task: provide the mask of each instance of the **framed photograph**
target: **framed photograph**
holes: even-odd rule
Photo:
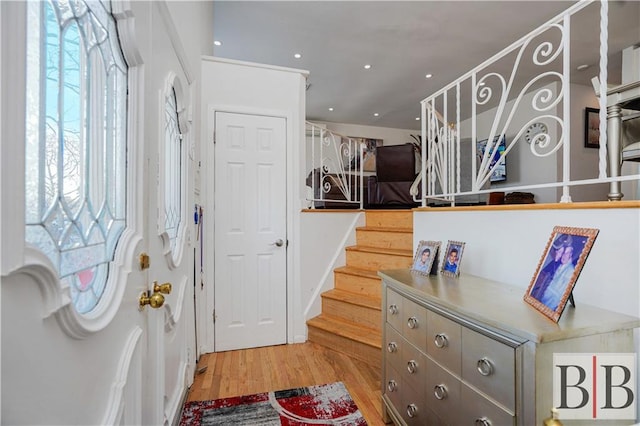
[[[445,256],[442,263],[441,270],[441,274],[454,277],[458,277],[460,272],[460,264],[462,257],[465,244],[464,242],[454,241],[449,240],[445,252]]]
[[[567,302],[570,298],[571,294],[582,268],[598,234],[599,229],[556,226],[554,227],[532,279],[524,296],[525,301],[554,321],[558,322]]]
[[[600,140],[600,133],[599,128],[600,122],[599,113],[599,109],[591,108],[587,107],[585,110],[585,147],[592,148],[600,148],[599,138]]]
[[[357,151],[356,155],[349,164],[349,170],[357,170],[361,161],[363,161],[363,172],[376,172],[376,148],[383,145],[383,139],[378,139],[366,138],[349,136],[348,139],[356,143],[356,146],[363,146],[362,158],[360,158],[359,148],[355,151]]]
[[[423,275],[437,274],[438,256],[439,248],[441,243],[434,241],[420,241],[417,247],[411,270],[413,272]]]

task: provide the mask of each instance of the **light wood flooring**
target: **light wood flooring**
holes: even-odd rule
[[[315,385],[342,381],[370,426],[384,426],[382,419],[380,385],[380,368],[373,367],[353,358],[311,342],[301,344],[283,345],[207,354],[201,356],[197,367],[198,371],[206,366],[206,371],[196,375],[188,395],[188,401],[207,400]]]

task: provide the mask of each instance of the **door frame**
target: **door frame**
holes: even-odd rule
[[[299,242],[299,221],[300,197],[295,196],[300,192],[299,166],[300,150],[296,141],[305,140],[295,133],[303,134],[304,126],[296,130],[294,113],[288,111],[232,105],[208,104],[203,99],[203,134],[202,157],[206,162],[203,167],[202,186],[205,202],[205,213],[213,223],[215,201],[214,187],[212,183],[215,173],[215,150],[213,141],[215,133],[215,116],[217,112],[267,116],[285,119],[286,149],[286,229],[288,245],[286,255],[286,299],[287,317],[286,324],[287,343],[305,342],[307,336],[296,336],[294,332],[301,316],[299,303],[295,305],[295,298],[298,294],[299,286],[292,284],[298,282],[299,270],[299,256],[298,252]],[[215,352],[215,342],[213,318],[213,312],[215,305],[214,259],[215,235],[213,224],[209,223],[205,228],[204,234],[205,242],[205,290],[202,296],[206,298],[206,310],[198,315],[198,341],[203,343],[201,353]]]

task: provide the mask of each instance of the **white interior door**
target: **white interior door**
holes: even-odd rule
[[[285,118],[218,112],[215,116],[215,175],[214,179],[215,203],[215,290],[214,307],[215,351],[221,351],[286,343],[286,292],[287,288],[286,273],[286,122]]]

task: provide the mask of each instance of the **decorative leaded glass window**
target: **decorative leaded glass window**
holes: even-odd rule
[[[95,309],[105,291],[110,263],[120,236],[126,225],[126,163],[127,67],[121,51],[110,3],[100,1],[58,1],[28,2],[26,162],[26,240],[44,252],[56,268],[63,285],[70,288],[73,304],[78,313],[85,314]]]
[[[181,220],[182,203],[182,143],[183,137],[180,131],[176,93],[173,87],[165,100],[165,163],[164,208],[165,212],[164,225],[164,229],[168,236],[171,250],[174,260],[177,258],[176,247],[176,242],[178,235],[178,231]]]

